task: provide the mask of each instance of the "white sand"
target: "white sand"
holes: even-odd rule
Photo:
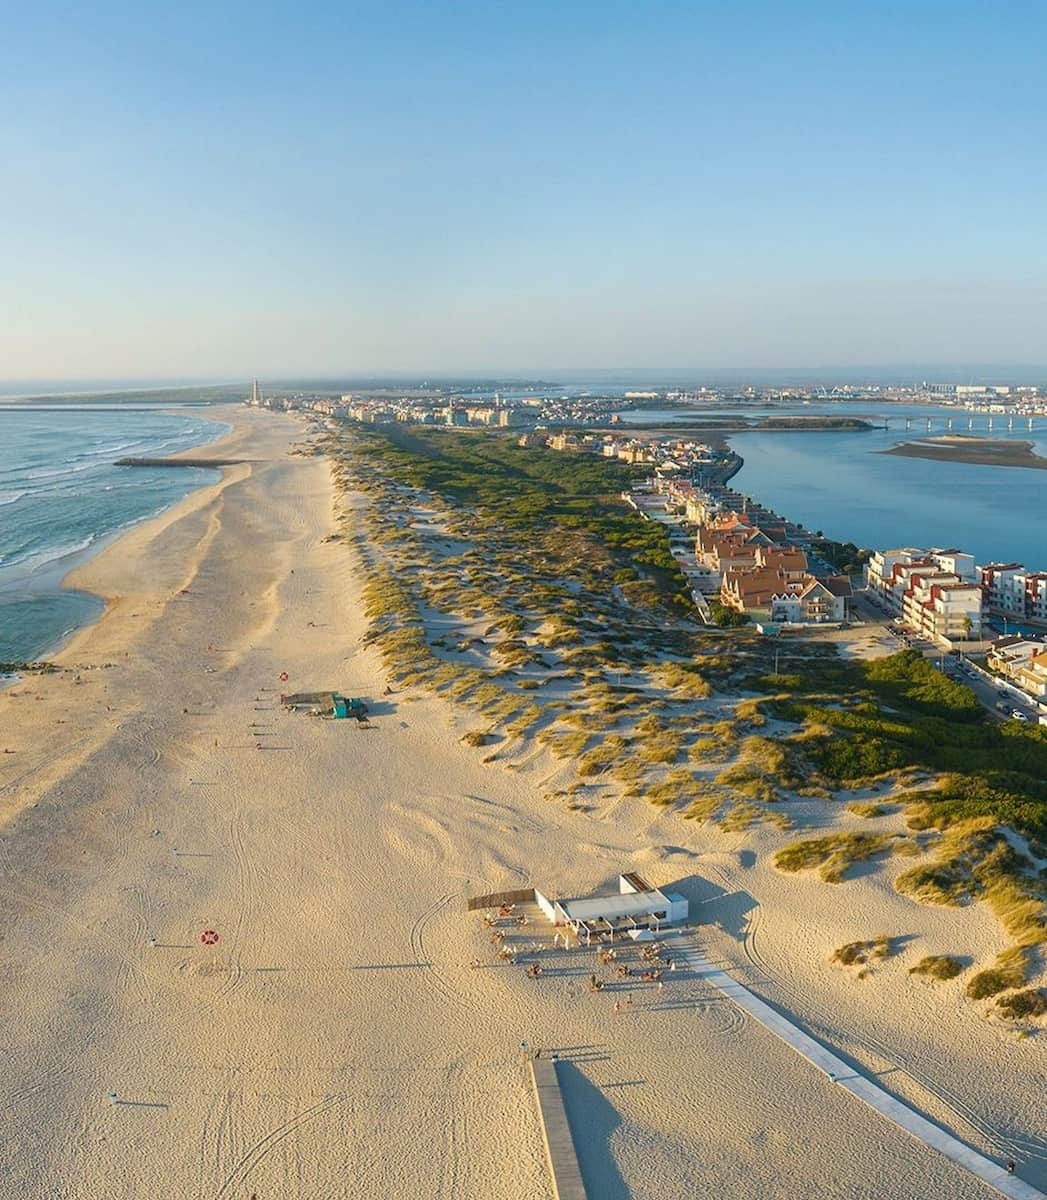
[[[253,459],[79,569],[77,583],[112,598],[107,615],[61,654],[81,675],[28,680],[0,697],[3,742],[18,753],[0,757],[0,1019],[3,1197],[396,1198],[469,1197],[516,1200],[549,1196],[535,1111],[518,1041],[563,1050],[568,1108],[592,1200],[673,1200],[692,1193],[740,1197],[989,1197],[988,1189],[847,1097],[759,1027],[688,978],[670,978],[662,996],[637,983],[631,1006],[615,1017],[612,994],[585,991],[594,955],[548,958],[542,980],[497,964],[477,915],[464,912],[465,896],[526,882],[577,895],[630,867],[684,890],[710,924],[699,935],[706,951],[837,1048],[883,1074],[882,1082],[980,1148],[1017,1157],[1028,1180],[1047,1184],[1044,1036],[1020,1040],[962,998],[963,979],[934,987],[906,975],[924,953],[968,951],[984,962],[1004,943],[986,911],[930,909],[895,895],[883,867],[838,887],[773,871],[766,853],[781,834],[723,835],[629,800],[594,818],[538,799],[545,756],[512,773],[457,742],[475,722],[434,697],[383,697],[378,657],[361,647],[360,577],[346,547],[321,540],[334,529],[327,463],[284,453],[303,428],[290,417],[236,408],[237,431],[211,450]],[[334,687],[376,700],[375,730],[280,712],[274,691]],[[915,939],[864,982],[825,963],[836,945],[885,932]],[[221,935],[213,951],[198,942],[207,927]]]

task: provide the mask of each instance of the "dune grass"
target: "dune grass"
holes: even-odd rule
[[[914,835],[838,833],[791,843],[774,857],[781,871],[816,870],[829,882],[840,882],[854,865],[890,853],[921,855],[921,860],[898,877],[898,890],[918,899],[950,904],[989,903],[1013,944],[978,984],[978,990],[1026,972],[1028,957],[1047,941],[1045,880],[1006,844],[1001,825],[1047,843],[1047,731],[987,722],[972,694],[908,651],[868,663],[844,663],[831,648],[795,640],[776,647],[782,661],[772,676],[769,645],[750,630],[706,631],[686,626],[691,610],[663,527],[637,519],[616,498],[632,473],[619,463],[521,450],[507,439],[464,431],[392,427],[332,435],[324,440],[340,487],[368,493],[367,507],[341,518],[344,540],[365,565],[366,641],[380,652],[390,679],[406,687],[427,687],[478,713],[488,727],[467,736],[543,737],[555,754],[575,761],[578,778],[595,777],[694,820],[714,820],[729,830],[767,822],[788,826],[784,794],[821,795],[883,781],[931,788],[891,797],[890,804],[850,803],[854,816],[875,820],[903,807]],[[701,711],[713,688],[760,693],[737,701],[728,720],[711,720]],[[449,548],[409,527],[420,509],[456,543]],[[528,693],[556,680],[550,704],[534,704]],[[781,722],[791,725],[792,735],[762,736]],[[468,663],[449,661],[455,649],[468,654]]]
[[[963,963],[957,958],[947,955],[930,955],[923,958],[909,970],[909,974],[914,974],[924,976],[941,981],[949,980],[959,975],[964,969]]]
[[[603,739],[583,756],[578,765],[577,770],[580,777],[585,778],[598,774],[605,770],[621,756],[627,745],[626,739],[618,735],[611,734]]]
[[[497,739],[496,735],[492,734],[489,730],[473,730],[465,733],[460,740],[465,744],[471,747],[481,747],[489,744]]]
[[[1000,998],[995,1006],[1006,1016],[1013,1019],[1039,1017],[1047,1014],[1047,994],[1041,989],[1032,988],[1014,992]]]
[[[894,952],[894,942],[889,935],[879,935],[873,939],[848,943],[836,949],[831,956],[831,962],[844,966],[863,965],[889,957]]]
[[[791,873],[803,870],[818,868],[820,876],[825,882],[836,883],[842,882],[849,867],[895,851],[898,835],[883,834],[839,833],[816,838],[801,840],[779,850],[774,857],[774,865],[780,870]]]
[[[1025,981],[1031,958],[1029,950],[1024,947],[1010,947],[998,955],[992,967],[977,972],[969,981],[966,988],[966,993],[969,998],[977,1000],[987,998],[1009,989],[1019,988]]]

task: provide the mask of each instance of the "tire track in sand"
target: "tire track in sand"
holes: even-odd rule
[[[297,1114],[268,1132],[249,1146],[231,1171],[213,1193],[213,1200],[221,1200],[235,1195],[235,1191],[273,1150],[307,1123],[323,1115],[344,1102],[345,1098],[343,1092],[330,1096]]]

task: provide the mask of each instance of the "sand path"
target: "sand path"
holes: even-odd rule
[[[303,429],[293,418],[241,409],[223,452],[252,459],[85,566],[79,581],[113,598],[107,616],[62,655],[83,673],[28,682],[3,699],[4,736],[19,747],[0,779],[7,819],[0,831],[0,1107],[5,1135],[0,1194],[29,1197],[311,1198],[549,1197],[541,1138],[520,1040],[561,1051],[565,1096],[593,1200],[672,1200],[692,1192],[744,1197],[990,1197],[986,1186],[862,1108],[692,973],[681,971],[661,995],[638,984],[594,996],[585,989],[594,956],[579,952],[551,958],[541,981],[499,964],[465,896],[528,881],[577,894],[627,868],[652,870],[707,904],[703,952],[773,988],[776,978],[811,999],[810,1027],[839,1038],[859,1024],[912,1057],[941,1055],[942,1031],[888,1012],[869,1022],[869,995],[840,1002],[818,971],[805,976],[789,963],[791,928],[776,888],[798,886],[753,868],[737,886],[738,857],[722,834],[707,835],[637,804],[616,805],[614,821],[566,811],[538,797],[535,771],[486,766],[457,739],[472,723],[436,698],[387,697],[377,659],[361,645],[360,580],[344,546],[323,540],[334,529],[327,463],[285,453]],[[997,1098],[1030,1155],[1039,1153],[1035,1079],[949,1014],[956,1069],[928,1070],[921,1098],[935,1119],[958,1113],[933,1087],[950,1077],[989,1141]],[[287,714],[274,701],[278,689],[333,687],[377,699],[374,730]],[[744,956],[756,914],[767,907],[758,965]],[[813,898],[805,919],[840,922]],[[995,1059],[999,1098],[977,1073]],[[200,945],[202,929],[220,933],[216,948]]]

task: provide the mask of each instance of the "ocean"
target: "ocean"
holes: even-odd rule
[[[103,607],[97,597],[60,588],[65,574],[127,527],[160,512],[202,484],[218,479],[218,472],[204,469],[122,468],[113,465],[115,459],[126,456],[161,456],[213,441],[229,427],[204,417],[177,415],[144,405],[97,408],[86,405],[52,409],[0,404],[0,662],[34,660],[54,650],[72,631],[96,618]]]

